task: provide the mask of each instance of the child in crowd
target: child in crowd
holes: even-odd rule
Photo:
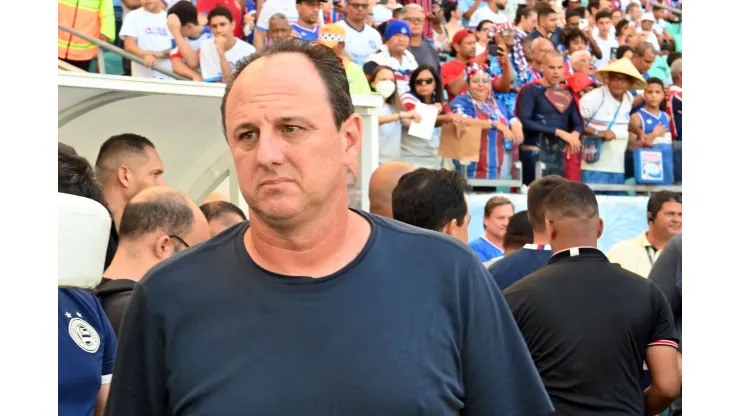
[[[645,91],[645,107],[641,108],[631,116],[629,129],[631,134],[630,149],[645,148],[650,148],[661,151],[662,156],[665,184],[672,184],[673,172],[672,138],[669,129],[670,122],[667,114],[660,107],[664,105],[665,97],[664,84],[659,78],[650,78],[647,82],[647,87]]]

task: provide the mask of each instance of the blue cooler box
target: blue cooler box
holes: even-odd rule
[[[673,169],[672,144],[656,144],[651,148],[646,148],[636,149],[633,154],[634,162],[634,176],[636,184],[661,184],[670,185],[673,181]]]

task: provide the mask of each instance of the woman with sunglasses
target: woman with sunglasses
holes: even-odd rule
[[[401,145],[402,127],[409,124],[413,120],[420,121],[421,117],[415,110],[404,111],[397,90],[394,69],[382,65],[375,68],[369,76],[369,83],[372,90],[382,96],[385,102],[379,113],[378,121],[379,127],[379,163],[401,160]]]
[[[494,24],[493,29],[489,35],[493,38],[496,44],[504,46],[499,49],[503,55],[495,56],[489,54],[490,70],[495,77],[503,77],[503,71],[501,61],[504,54],[508,57],[508,61],[512,66],[514,74],[513,88],[506,92],[498,91],[494,92],[495,99],[503,104],[513,114],[519,89],[524,85],[535,80],[534,76],[525,57],[521,41],[517,35],[516,28],[513,24],[508,22],[501,24]]]
[[[453,122],[462,123],[463,117],[452,113],[444,101],[442,85],[441,80],[435,68],[429,65],[421,65],[410,75],[410,90],[400,97],[405,111],[414,111],[418,103],[435,106],[439,112],[435,125],[440,126],[445,123]],[[438,169],[442,166],[442,160],[438,155],[438,151],[442,127],[436,127],[430,141],[407,134],[409,129],[404,128],[401,143],[401,157],[403,161],[419,168]]]
[[[458,172],[471,179],[506,179],[511,178],[514,154],[517,146],[523,139],[523,131],[521,123],[508,108],[494,99],[488,69],[477,64],[471,64],[466,69],[465,75],[468,86],[468,92],[455,97],[449,105],[457,113],[465,116],[463,123],[467,126],[474,126],[481,129],[480,159],[476,162],[471,162],[452,161]]]

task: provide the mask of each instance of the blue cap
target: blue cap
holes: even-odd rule
[[[410,27],[405,21],[401,20],[389,20],[386,26],[385,33],[385,37],[384,35],[386,41],[396,34],[402,34],[411,37]]]

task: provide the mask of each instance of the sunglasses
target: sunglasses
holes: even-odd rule
[[[419,86],[426,85],[430,85],[434,82],[434,78],[427,78],[421,79],[423,78],[419,78],[415,80],[415,85]]]

